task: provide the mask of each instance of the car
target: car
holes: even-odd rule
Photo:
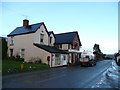
[[[115,54],[115,60],[118,66],[120,66],[120,51],[119,49],[118,53]]]
[[[94,56],[93,52],[89,51],[83,51],[81,54],[80,61],[80,65],[83,66],[95,66],[96,65],[95,54]]]

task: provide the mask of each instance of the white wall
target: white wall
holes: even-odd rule
[[[34,38],[33,36],[34,40],[34,43],[44,44],[42,43],[40,43],[40,33],[43,34],[44,34],[44,41],[43,41],[45,45],[49,45],[48,44],[49,37],[48,34],[45,29],[43,25],[34,33]]]
[[[55,38],[53,34],[51,34],[49,38],[49,44],[50,46],[54,46],[55,40]],[[50,37],[52,37],[52,42],[50,44]]]
[[[44,63],[48,63],[47,60],[47,56],[51,56],[52,55],[48,52],[46,52],[46,51],[39,48],[33,45],[33,43],[40,43],[40,34],[43,30],[44,36],[44,44],[48,45],[48,35],[46,31],[45,30],[44,26],[43,25],[34,33],[19,35],[14,36],[14,45],[12,46],[10,46],[11,37],[8,37],[8,52],[10,57],[10,49],[13,49],[13,54],[15,57],[18,53],[20,56],[20,49],[25,49],[25,61],[27,62],[33,57],[37,57],[37,58],[39,57],[42,61]]]

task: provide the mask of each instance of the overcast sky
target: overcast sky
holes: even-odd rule
[[[80,39],[82,44],[81,51],[86,50],[92,50],[95,43],[100,45],[100,48],[103,53],[110,54],[114,53],[118,51],[118,3],[116,2],[55,2],[57,3],[53,2],[3,2],[2,5],[2,32],[0,32],[0,36],[5,36],[9,34],[11,32],[17,27],[22,26],[23,22],[24,21],[22,20],[27,18],[29,20],[30,24],[36,24],[34,23],[44,22],[48,30],[48,31],[52,31],[56,34],[59,33],[75,31],[78,31]],[[0,4],[1,6],[1,2]]]

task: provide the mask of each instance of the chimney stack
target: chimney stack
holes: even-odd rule
[[[29,20],[25,19],[23,21],[23,27],[27,27],[29,24]]]

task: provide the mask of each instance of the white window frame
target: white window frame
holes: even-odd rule
[[[63,60],[66,60],[66,55],[63,55]]]
[[[50,37],[50,44],[52,44],[52,37]]]
[[[20,49],[20,58],[25,58],[25,49]]]
[[[67,60],[67,56],[66,55],[62,55],[62,61],[63,61]]]
[[[44,43],[44,34],[43,33],[40,33],[40,43]],[[41,42],[42,39],[43,41]],[[43,36],[42,36],[43,35]],[[42,36],[42,37],[41,37]]]
[[[13,45],[14,43],[14,37],[12,36],[10,40],[10,45]]]

